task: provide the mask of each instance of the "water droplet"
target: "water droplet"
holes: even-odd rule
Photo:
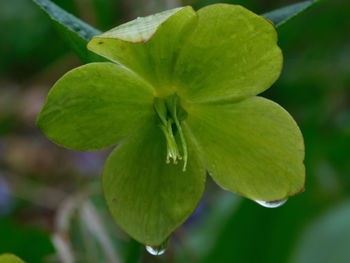
[[[158,256],[164,254],[166,250],[166,248],[163,248],[163,249],[158,246],[146,246],[147,253],[148,251],[151,255]]]
[[[157,246],[147,246],[145,247],[147,251],[148,252],[152,255],[157,256],[163,255],[165,253],[168,246],[168,240],[164,241],[161,245]]]
[[[265,207],[270,208],[276,208],[281,206],[286,203],[288,199],[282,199],[284,200],[268,201],[261,201],[255,200],[255,202]]]

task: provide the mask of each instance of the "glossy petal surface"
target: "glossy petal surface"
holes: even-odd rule
[[[70,149],[81,150],[94,150],[103,148],[114,144],[131,133],[149,119],[154,114],[153,107],[153,92],[152,88],[132,72],[111,63],[92,63],[77,68],[67,73],[60,79],[56,83],[49,93],[46,103],[39,116],[37,122],[38,125],[46,136],[56,143]]]
[[[167,238],[174,229],[183,223],[193,211],[201,197],[204,188],[205,170],[199,159],[191,141],[188,142],[190,158],[188,163],[186,172],[182,172],[182,165],[166,164],[165,160],[166,152],[165,140],[160,128],[154,122],[142,128],[132,137],[113,151],[106,163],[103,176],[103,187],[108,206],[116,222],[133,238],[146,245],[159,245]]]
[[[279,76],[282,66],[282,54],[276,43],[277,35],[274,26],[264,18],[240,6],[223,4],[218,4],[205,7],[198,11],[198,24],[180,53],[175,70],[176,74],[177,86],[183,97],[195,102],[229,100],[237,100],[255,95],[270,87]]]
[[[187,109],[189,113],[185,128],[196,138],[198,146],[203,154],[207,168],[214,179],[221,187],[255,200],[271,201],[284,199],[303,190],[304,184],[304,168],[303,163],[304,149],[302,136],[296,124],[289,114],[277,104],[269,100],[259,97],[254,97],[235,104],[217,105],[196,105]]]

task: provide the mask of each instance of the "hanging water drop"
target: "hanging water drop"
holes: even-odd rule
[[[265,207],[270,208],[276,208],[281,206],[286,203],[288,199],[282,199],[284,200],[268,201],[263,201],[255,200],[255,202]]]
[[[159,256],[165,253],[166,249],[167,248],[160,248],[160,246],[146,246],[146,248],[147,252],[151,254],[151,255],[158,256]]]
[[[168,240],[164,241],[161,245],[157,246],[147,246],[145,247],[148,253],[152,254],[150,255],[158,256],[163,255],[166,251],[168,244]]]

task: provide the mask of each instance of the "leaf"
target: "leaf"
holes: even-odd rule
[[[10,254],[4,254],[0,255],[0,263],[23,263],[25,262],[21,260],[21,259],[14,255]]]
[[[255,97],[233,104],[220,105],[196,104],[185,109],[188,113],[188,117],[184,122],[187,131],[191,133],[198,143],[198,147],[203,155],[206,167],[215,181],[223,188],[254,200],[271,201],[285,199],[302,191],[304,186],[305,174],[303,162],[304,156],[304,148],[302,135],[298,127],[290,115],[276,103],[260,97]]]
[[[299,15],[308,9],[320,2],[320,0],[308,0],[310,1],[305,1],[298,3],[289,5],[273,11],[272,11],[261,15],[264,17],[270,20],[274,23],[276,27],[279,27],[293,18]]]
[[[102,181],[104,193],[109,209],[118,225],[132,237],[141,243],[148,245],[159,245],[180,225],[185,221],[194,210],[202,195],[204,189],[205,171],[192,142],[188,140],[190,160],[184,173],[181,165],[167,164],[165,160],[166,156],[166,146],[164,137],[155,120],[146,125],[111,153],[105,165]]]
[[[158,96],[168,95],[174,92],[174,86],[172,83],[172,77],[176,58],[196,20],[196,12],[190,7],[186,7],[168,10],[160,13],[145,17],[139,18],[119,26],[93,38],[88,45],[89,49],[111,60],[124,65],[150,82],[155,88]]]
[[[133,73],[121,67],[111,63],[91,63],[72,70],[67,73],[60,79],[56,83],[50,91],[45,104],[38,117],[37,124],[45,135],[56,143],[70,149],[81,150],[95,150],[104,148],[115,144],[120,140],[127,136],[149,119],[154,114],[153,107],[153,91],[151,87]]]
[[[63,39],[69,44],[72,49],[82,61],[86,63],[88,62],[107,61],[99,56],[87,50],[86,46],[87,42],[95,35],[99,34],[100,31],[85,23],[76,17],[70,14],[49,0],[33,0],[50,18]]]
[[[279,76],[282,68],[282,54],[280,49],[277,45],[277,35],[274,27],[265,19],[240,6],[224,4],[215,4],[203,8],[198,11],[198,24],[182,49],[175,66],[174,81],[180,95],[190,101],[198,103],[228,100],[238,100],[258,94],[271,86]]]
[[[289,262],[298,263],[326,263],[330,262],[345,263],[350,262],[349,244],[350,242],[350,202],[348,199],[346,202],[333,208],[320,218],[314,221],[306,230],[299,241],[293,259]]]

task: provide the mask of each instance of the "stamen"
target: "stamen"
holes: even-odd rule
[[[187,162],[188,158],[187,146],[182,129],[182,128],[178,119],[178,114],[177,110],[178,106],[178,97],[176,94],[172,96],[167,100],[168,108],[169,109],[176,126],[180,136],[180,138],[183,154],[184,159],[183,166],[183,171],[186,171]]]
[[[178,96],[175,94],[170,96],[165,99],[156,98],[154,102],[155,111],[156,111],[159,117],[161,122],[160,127],[165,137],[167,146],[167,150],[166,163],[170,163],[172,159],[173,164],[177,164],[178,160],[183,160],[183,171],[186,171],[188,156],[187,145],[178,116],[178,109],[179,105]],[[175,126],[180,138],[182,150],[183,155],[181,155],[174,135],[174,126]]]
[[[170,118],[167,123],[167,126],[164,126],[163,124],[160,126],[166,139],[167,147],[167,155],[166,162],[169,164],[172,158],[174,164],[177,164],[177,160],[181,160],[182,158],[178,149],[177,144],[175,138],[173,134],[172,127],[172,121]]]

